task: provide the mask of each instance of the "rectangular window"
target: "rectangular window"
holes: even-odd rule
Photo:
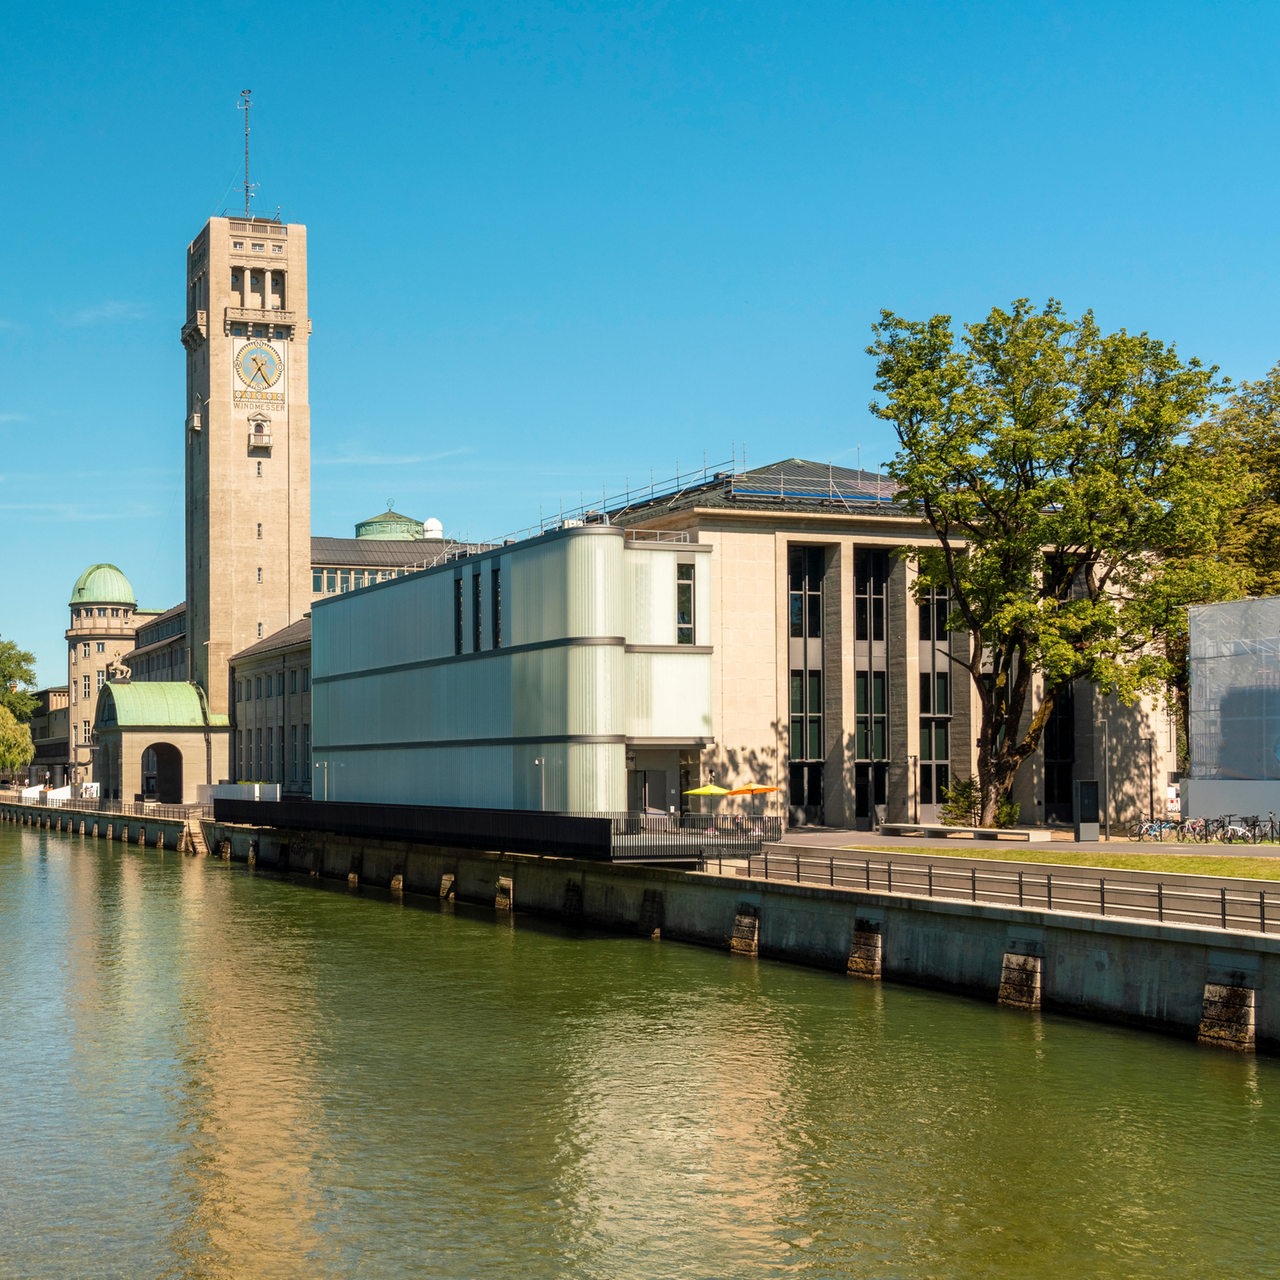
[[[90,642],[84,642],[83,647],[83,656],[87,659],[90,655]]]
[[[256,571],[257,577],[257,581],[260,585],[263,581],[263,570],[261,566],[258,566]]]
[[[337,574],[335,569],[327,569],[325,576],[325,590],[326,594],[334,594],[337,590]]]
[[[455,577],[454,582],[453,602],[454,610],[454,649],[455,655],[460,655],[463,651],[463,585],[460,577]]]
[[[291,694],[296,693],[298,688],[298,669],[292,668],[289,673],[289,690]]]
[[[321,570],[313,570],[313,584],[312,589],[314,593],[320,593],[323,589],[323,574]]]
[[[268,727],[266,731],[266,776],[268,781],[275,781],[274,732],[272,727]]]
[[[263,776],[263,758],[262,754],[263,742],[263,737],[262,728],[256,729],[256,755],[254,776],[255,780],[261,780]]]
[[[820,760],[824,758],[822,716],[822,673],[811,669],[790,671],[790,754],[792,761],[807,760]]]
[[[311,751],[310,728],[309,724],[302,724],[302,749],[301,758],[302,770],[313,782],[313,772],[311,768]]]
[[[793,547],[788,550],[789,618],[789,632],[792,638],[808,637],[817,638],[822,636],[822,585],[824,570],[825,553],[822,547]]]
[[[307,692],[310,688],[310,672],[309,667],[304,667],[302,670],[302,691]]]
[[[885,633],[889,571],[889,555],[885,550],[864,548],[857,551],[855,559],[855,639],[881,641],[885,639]]]
[[[85,699],[91,698],[91,676],[87,673],[83,675],[82,693]]]
[[[293,723],[290,727],[290,743],[289,750],[290,758],[289,775],[291,780],[296,781],[298,777],[297,725]]]
[[[362,589],[365,585],[365,571],[357,570],[352,572],[352,584],[354,589]]]
[[[262,699],[262,677],[260,676],[255,678],[255,699]]]
[[[96,686],[99,691],[102,689],[106,681],[106,673],[104,669],[98,669],[96,673]]]
[[[86,719],[82,721],[82,729],[83,733],[82,740],[85,745],[91,745],[91,722]]]
[[[472,574],[471,585],[472,629],[472,652],[479,652],[482,647],[482,603],[481,574],[477,571]]]
[[[678,645],[693,645],[695,641],[695,618],[694,565],[690,563],[679,563],[677,567],[676,606],[676,640]]]
[[[101,653],[105,653],[105,642],[100,641],[96,643],[96,652]]]
[[[273,695],[273,678],[271,674],[264,676],[264,697],[270,699]]]
[[[503,642],[502,627],[502,606],[500,566],[496,564],[491,568],[490,585],[490,603],[492,643],[494,648],[500,648]]]
[[[261,522],[258,522],[256,526],[256,535],[258,540],[261,540],[263,536],[263,527]]]
[[[351,589],[351,578],[350,571],[346,570],[341,570],[339,576],[339,589],[341,593],[345,593]]]

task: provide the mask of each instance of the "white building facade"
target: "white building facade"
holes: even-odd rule
[[[315,799],[541,810],[572,813],[678,809],[680,794],[701,781],[701,754],[713,741],[711,682],[711,548],[674,536],[586,523],[476,554],[422,572],[314,603],[312,623],[312,736]]]

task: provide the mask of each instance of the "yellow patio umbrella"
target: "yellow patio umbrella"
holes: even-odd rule
[[[705,784],[699,787],[685,791],[684,795],[701,796],[722,796],[730,793],[727,789],[714,784]]]

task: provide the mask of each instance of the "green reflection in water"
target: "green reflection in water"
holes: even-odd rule
[[[288,883],[222,864],[8,827],[0,829],[0,1150],[0,1276],[580,1277],[991,1277],[1267,1275],[1278,1268],[1268,1229],[1280,1161],[1277,1065],[1160,1039],[681,947],[561,929],[534,921]]]

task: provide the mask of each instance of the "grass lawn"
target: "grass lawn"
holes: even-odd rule
[[[1020,845],[1010,849],[1010,844],[996,845],[975,843],[961,850],[955,843],[944,846],[912,846],[900,852],[939,858],[1006,861],[1081,867],[1089,867],[1262,880],[1280,880],[1280,858],[1217,856],[1209,854],[1142,853],[1101,851],[1079,852],[1059,852],[1054,846]],[[846,851],[863,853],[882,860],[892,858],[893,850],[880,845],[875,847],[846,846]]]

